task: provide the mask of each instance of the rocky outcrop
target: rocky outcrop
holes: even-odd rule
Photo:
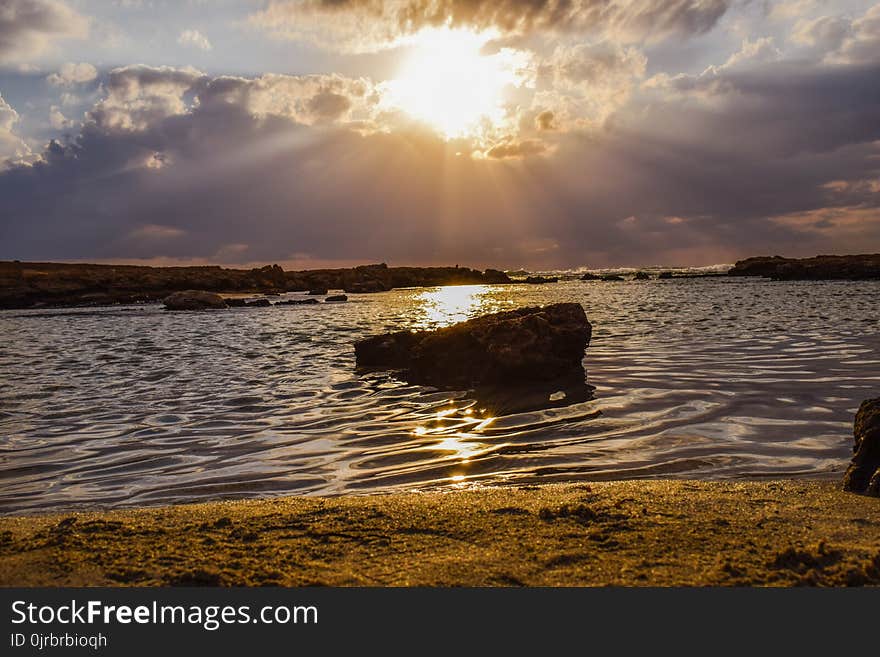
[[[857,413],[854,424],[854,456],[844,478],[844,490],[880,497],[880,397],[863,401]]]
[[[595,281],[600,280],[603,278],[599,275],[588,272],[586,272],[581,276],[581,280],[588,281]]]
[[[323,296],[328,294],[328,290],[325,286],[325,288],[317,288],[309,290],[308,293],[311,296]]]
[[[319,304],[318,299],[311,297],[313,298],[299,299],[291,299],[277,302],[275,305],[281,306],[284,305],[314,305]]]
[[[507,274],[502,271],[494,269],[486,269],[482,274],[483,281],[481,282],[488,284],[503,284],[510,283],[511,281]]]
[[[213,293],[203,291],[191,290],[187,290],[174,293],[165,298],[163,302],[167,310],[196,310],[219,309],[227,308],[227,304],[221,296]]]
[[[642,271],[637,271],[634,276],[634,280],[650,280],[651,276],[646,272]]]
[[[265,298],[253,300],[251,301],[247,301],[245,305],[247,307],[269,307],[273,305],[269,299]]]
[[[346,302],[348,299],[347,295],[343,294],[339,295],[330,295],[325,298],[325,302],[329,303]]]
[[[228,269],[215,266],[187,267],[148,267],[144,266],[11,262],[0,262],[0,308],[26,308],[40,306],[98,305],[160,301],[174,292],[192,290],[241,295],[250,294],[270,294],[291,291],[328,290],[342,289],[348,292],[366,293],[388,290],[392,288],[465,284],[498,284],[511,282],[507,275],[496,270],[479,271],[461,267],[388,267],[383,264],[331,270],[285,271],[278,265],[249,269]]]
[[[802,259],[791,259],[778,256],[768,257],[755,257],[740,261],[730,270],[729,275],[763,277],[779,280],[869,280],[880,279],[880,254],[865,254],[861,255],[835,256],[824,255]]]
[[[602,276],[601,280],[607,282],[617,282],[624,281],[624,277],[617,275],[610,274]]]
[[[592,329],[581,305],[573,303],[562,303],[543,307],[530,307],[483,316],[434,331],[398,332],[365,339],[355,343],[356,363],[361,368],[402,370],[404,378],[410,382],[450,389],[462,389],[483,386],[505,386],[583,382],[585,375],[582,364],[585,350],[589,343]]]
[[[523,281],[527,284],[538,284],[555,283],[559,281],[558,277],[531,276],[529,276]]]
[[[663,271],[665,272],[661,272],[658,276],[658,280],[666,280],[674,278],[674,276],[673,272],[669,271]]]

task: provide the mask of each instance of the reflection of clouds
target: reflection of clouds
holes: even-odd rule
[[[467,319],[476,315],[491,311],[490,307],[489,287],[485,285],[462,285],[460,286],[447,286],[423,292],[416,297],[416,301],[421,304],[422,317],[416,321],[416,328],[433,328],[447,326]]]

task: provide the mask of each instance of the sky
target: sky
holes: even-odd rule
[[[301,268],[371,263],[547,269],[725,264],[752,255],[880,252],[880,3],[870,1],[754,0],[0,0],[0,259],[248,266],[272,263]]]

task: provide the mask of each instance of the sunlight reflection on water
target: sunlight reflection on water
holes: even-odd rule
[[[490,309],[494,304],[493,299],[487,294],[490,286],[482,285],[466,285],[462,286],[450,286],[422,291],[415,298],[416,302],[420,304],[417,315],[421,320],[415,318],[411,328],[418,329],[433,328],[447,326],[467,319],[474,316],[495,312]]]

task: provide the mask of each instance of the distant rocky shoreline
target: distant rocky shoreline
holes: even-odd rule
[[[286,292],[306,292],[325,296],[329,290],[340,290],[347,294],[376,293],[397,288],[477,284],[550,284],[558,281],[560,277],[533,275],[524,271],[506,273],[496,269],[479,270],[463,267],[389,267],[384,263],[347,268],[286,271],[276,264],[252,269],[234,269],[217,266],[162,267],[6,261],[0,263],[0,309],[20,309],[51,306],[88,306],[153,302],[162,300],[176,292],[191,290],[228,294],[278,294]],[[754,257],[739,261],[727,272],[649,272],[645,271],[586,273],[578,277],[585,281],[612,282],[725,277],[761,277],[776,280],[880,280],[880,253],[793,259],[778,256]]]
[[[794,259],[777,256],[767,257],[754,257],[737,262],[729,272],[730,276],[743,276],[762,277],[779,280],[880,280],[880,254],[863,254],[840,256],[821,255],[812,258]]]
[[[221,293],[277,294],[298,291],[324,295],[329,290],[342,290],[347,293],[366,293],[386,291],[396,288],[448,285],[512,283],[511,279],[503,272],[491,269],[483,271],[462,267],[389,267],[384,264],[368,265],[351,268],[286,271],[276,264],[247,270],[222,268],[218,266],[162,267],[52,263],[15,262],[0,262],[0,309],[19,309],[43,306],[80,306],[151,302],[162,300],[176,292],[187,290]]]

